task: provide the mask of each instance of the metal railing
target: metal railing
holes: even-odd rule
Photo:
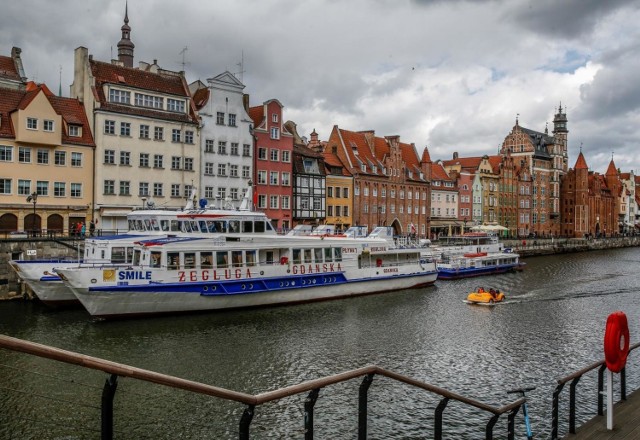
[[[434,412],[434,439],[441,440],[443,433],[443,413],[449,401],[453,400],[489,413],[489,418],[485,426],[485,440],[492,440],[494,427],[501,415],[508,413],[507,427],[509,440],[514,440],[514,425],[515,417],[526,399],[522,398],[501,407],[495,407],[430,384],[372,365],[309,381],[283,388],[255,395],[247,394],[134,367],[72,352],[3,335],[0,335],[0,348],[28,354],[90,369],[103,371],[109,375],[104,384],[101,401],[101,440],[113,439],[114,414],[113,409],[114,399],[119,377],[126,377],[232,401],[247,405],[239,421],[239,439],[244,440],[250,438],[250,427],[257,406],[288,397],[308,392],[304,405],[305,440],[313,439],[314,431],[314,407],[321,389],[356,378],[363,377],[359,387],[358,412],[358,440],[367,439],[368,401],[368,391],[376,374],[440,396],[440,400]]]
[[[600,416],[604,414],[604,372],[606,368],[605,360],[601,360],[567,376],[557,380],[557,385],[553,393],[552,408],[552,425],[551,440],[557,440],[558,436],[559,418],[559,396],[566,383],[570,382],[569,401],[569,433],[576,434],[576,387],[583,375],[598,368],[597,403],[597,414]],[[621,401],[626,400],[626,368],[623,368],[620,373],[620,389]],[[640,342],[630,346],[630,352],[640,346]]]

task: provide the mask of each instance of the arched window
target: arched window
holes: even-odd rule
[[[50,232],[62,232],[64,224],[62,215],[56,214],[51,214],[47,219],[47,231]]]
[[[41,225],[41,218],[39,215],[35,214],[29,214],[25,216],[24,223],[24,230],[27,231],[40,231],[42,226]]]
[[[18,220],[16,215],[9,213],[0,216],[0,233],[6,233],[18,230]]]

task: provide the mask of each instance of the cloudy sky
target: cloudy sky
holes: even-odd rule
[[[624,0],[473,0],[252,0],[212,1],[128,0],[128,12],[135,51],[135,62],[156,60],[164,69],[186,71],[188,81],[209,78],[227,70],[239,74],[254,106],[275,97],[285,105],[285,118],[297,122],[300,135],[307,136],[314,129],[326,140],[334,125],[353,131],[372,129],[380,136],[399,135],[404,142],[415,143],[420,154],[428,146],[432,159],[449,159],[455,150],[462,156],[494,155],[519,116],[520,125],[537,131],[552,130],[552,118],[560,102],[567,110],[569,134],[569,165],[573,166],[581,147],[591,170],[605,172],[611,156],[622,171],[640,170],[640,2]],[[3,4],[0,19],[0,53],[9,56],[12,46],[20,47],[27,76],[58,91],[61,74],[63,95],[67,97],[73,78],[73,50],[84,45],[97,60],[116,58],[126,0],[27,0]]]

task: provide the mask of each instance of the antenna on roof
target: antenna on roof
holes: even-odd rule
[[[243,73],[245,72],[244,67],[244,61],[243,50],[241,53],[241,61],[238,63],[235,64],[240,68],[239,72],[235,72],[234,75],[235,76],[239,79],[240,82],[243,82]]]
[[[60,65],[59,68],[59,87],[58,96],[62,96],[61,83],[62,69],[62,65]]]
[[[190,65],[191,63],[186,61],[186,52],[188,51],[188,47],[186,46],[178,53],[182,55],[182,62],[180,63],[182,67],[182,71],[186,71],[185,67]]]

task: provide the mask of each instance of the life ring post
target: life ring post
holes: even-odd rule
[[[621,372],[625,367],[629,351],[629,331],[627,317],[622,311],[617,311],[610,314],[607,319],[605,331],[604,342],[605,362],[607,369],[607,430],[613,430],[613,374]]]

